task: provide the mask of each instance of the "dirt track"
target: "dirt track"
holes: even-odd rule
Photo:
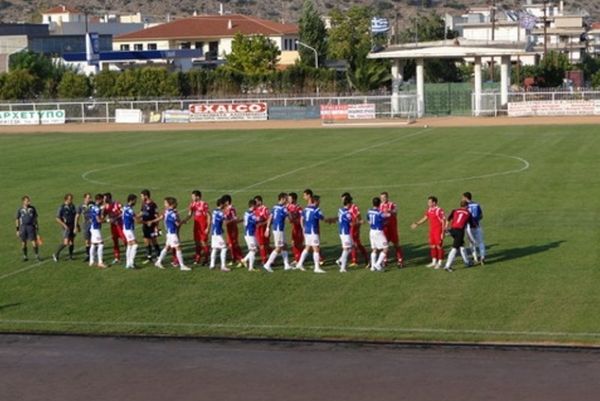
[[[0,399],[8,401],[58,400],[63,401],[100,400],[121,401],[212,400],[276,401],[312,400],[358,400],[405,400],[416,401],[433,400],[574,401],[597,400],[600,393],[600,355],[596,352],[545,352],[505,350],[391,348],[385,347],[320,344],[217,342],[135,339],[28,336],[0,336]]]
[[[324,127],[320,120],[289,121],[285,120],[273,120],[271,121],[221,122],[178,124],[109,124],[101,123],[34,126],[0,126],[0,134],[43,133],[81,133],[130,131],[189,131],[212,130],[250,130],[320,128]],[[361,122],[360,127],[421,127],[426,125],[430,127],[498,126],[541,125],[559,125],[600,124],[600,116],[579,116],[577,117],[540,117],[518,118],[501,117],[489,118],[483,117],[479,118],[471,117],[436,117],[421,119],[410,125],[405,125],[402,120],[392,121],[378,120],[373,122],[365,121]],[[325,126],[333,128],[342,128],[356,126],[350,123]]]

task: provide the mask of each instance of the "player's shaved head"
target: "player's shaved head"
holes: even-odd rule
[[[375,207],[379,207],[381,204],[381,199],[378,197],[374,197],[372,200],[372,205]]]

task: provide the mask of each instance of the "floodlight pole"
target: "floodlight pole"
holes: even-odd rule
[[[315,69],[317,69],[318,71],[319,65],[318,53],[317,50],[313,47],[309,46],[309,45],[298,40],[297,40],[294,42],[298,45],[302,46],[311,50],[314,52],[315,60]],[[319,95],[319,90],[318,79],[316,89],[317,95]]]

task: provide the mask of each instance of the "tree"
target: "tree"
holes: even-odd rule
[[[361,91],[377,89],[389,80],[383,70],[389,70],[389,63],[385,61],[366,59],[373,45],[373,40],[370,34],[370,23],[373,15],[370,7],[360,6],[353,6],[345,14],[337,9],[330,14],[332,21],[332,27],[329,33],[329,54],[331,58],[344,60],[348,63],[347,79],[350,86]]]
[[[597,71],[592,77],[592,84],[593,88],[600,88],[600,71]]]
[[[36,94],[35,88],[37,81],[36,77],[28,71],[23,69],[19,69],[10,72],[5,75],[4,82],[1,88],[0,97],[7,100],[25,100],[34,98]]]
[[[134,98],[138,95],[139,73],[139,69],[129,69],[119,74],[115,84],[115,95],[119,97],[128,98]]]
[[[281,52],[274,42],[269,38],[262,35],[248,36],[239,33],[235,35],[232,44],[232,52],[226,56],[226,63],[224,67],[229,71],[242,74],[252,81],[259,80],[266,75],[275,71],[278,59]]]
[[[554,51],[550,51],[541,61],[538,67],[538,73],[541,78],[543,78],[543,86],[548,87],[557,87],[562,85],[565,76],[565,72],[570,70],[572,67],[566,54]]]
[[[115,71],[104,70],[95,75],[93,79],[93,84],[95,91],[95,96],[99,98],[112,98],[117,96],[116,83],[119,76],[119,73]]]
[[[91,92],[91,87],[90,82],[87,76],[81,74],[77,74],[73,72],[66,72],[63,76],[57,88],[58,96],[62,99],[79,99],[88,97]]]
[[[327,31],[324,23],[320,16],[314,0],[304,0],[302,11],[299,23],[299,37],[300,41],[316,49],[317,50],[319,65],[322,65],[327,55]],[[315,55],[312,50],[299,45],[300,61],[302,65],[311,67],[315,65]]]

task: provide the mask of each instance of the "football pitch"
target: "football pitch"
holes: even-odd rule
[[[378,128],[291,130],[172,132],[125,132],[82,134],[0,135],[0,157],[2,193],[0,259],[0,332],[45,332],[356,339],[382,340],[586,343],[600,345],[599,186],[600,127],[586,126],[423,128]],[[213,207],[220,194],[231,193],[239,214],[249,198],[260,193],[270,207],[279,192],[312,189],[321,196],[321,208],[328,218],[336,215],[342,192],[349,191],[365,214],[371,198],[386,190],[399,207],[399,230],[407,265],[403,270],[391,267],[382,275],[358,267],[340,275],[334,261],[341,251],[335,225],[321,226],[326,275],[298,271],[284,272],[278,265],[274,274],[248,272],[239,268],[228,274],[196,266],[193,272],[161,271],[148,264],[132,272],[116,265],[101,271],[83,264],[82,239],[77,237],[78,260],[55,263],[50,258],[62,236],[54,217],[65,193],[74,192],[78,204],[84,192],[110,192],[122,203],[130,192],[137,194],[146,187],[160,206],[165,196],[176,196],[183,213],[192,190],[200,189]],[[426,225],[412,232],[409,224],[423,216],[428,195],[436,195],[447,213],[457,206],[463,191],[471,191],[484,210],[484,228],[488,250],[487,265],[466,269],[458,259],[453,274],[426,268],[429,258]],[[22,262],[14,227],[15,213],[24,194],[29,194],[40,215],[43,262]],[[186,261],[192,258],[191,224],[181,229]],[[363,226],[361,239],[368,244],[368,230]],[[111,260],[109,240],[105,249],[105,260]]]

